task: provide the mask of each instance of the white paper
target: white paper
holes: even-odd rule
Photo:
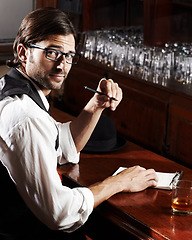
[[[172,187],[171,183],[176,173],[168,173],[160,172],[156,172],[157,175],[159,180],[157,185],[156,188],[170,190],[172,189]],[[114,176],[121,172],[122,171],[128,168],[124,167],[119,167],[115,173],[112,175]]]

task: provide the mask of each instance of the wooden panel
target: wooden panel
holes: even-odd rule
[[[171,15],[171,0],[156,0],[150,1],[152,0],[145,0],[144,3],[144,23],[145,21],[144,28],[144,38],[145,44],[150,45],[162,45],[166,42],[170,42],[170,35]]]
[[[57,8],[58,4],[58,0],[36,0],[36,8],[48,7],[52,7]]]
[[[192,102],[190,101],[179,98],[175,98],[173,103],[170,105],[169,112],[168,136],[168,140],[170,147],[170,151],[169,153],[171,158],[175,159],[177,161],[190,167],[192,167],[192,153],[191,149],[192,139]]]
[[[105,1],[101,0],[82,0],[82,5],[83,25],[83,30],[89,30],[98,29],[106,27],[121,27],[126,25],[127,21],[127,15],[129,15],[127,11],[127,1],[129,0],[120,0],[116,1],[106,0]]]
[[[82,18],[83,24],[83,31],[85,31],[93,29],[93,0],[82,0],[82,14],[83,20]]]
[[[192,1],[190,0],[186,1],[180,0],[173,0],[172,3],[172,18],[171,35],[172,39],[173,39],[178,42],[191,42],[192,40],[192,29],[190,26],[190,25],[192,21],[192,13],[191,15],[192,7]]]
[[[131,140],[143,146],[145,146],[157,152],[162,153],[163,151],[163,144],[166,132],[166,121],[167,103],[160,100],[155,99],[154,97],[133,89],[128,88],[124,89],[124,98],[122,102],[114,115],[116,115],[113,118],[116,123],[118,131],[126,136]]]

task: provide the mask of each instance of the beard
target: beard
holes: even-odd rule
[[[38,66],[35,70],[30,71],[30,75],[29,76],[37,85],[41,90],[57,90],[61,89],[62,86],[68,74],[60,69],[55,69],[54,71],[48,72],[42,71],[42,69]],[[58,75],[58,74],[64,77],[62,81],[54,81],[51,76]],[[34,66],[35,66],[35,62],[33,58],[33,55],[30,55],[29,62]],[[34,67],[32,68],[34,69]]]
[[[51,79],[50,75],[49,75],[42,77],[38,72],[33,75],[33,79],[40,89],[51,90],[57,90],[61,89],[61,88],[63,84],[65,79],[66,79],[65,74],[62,81],[59,82],[51,81]],[[49,74],[53,75],[56,74],[61,74],[63,75],[61,72],[54,72]]]

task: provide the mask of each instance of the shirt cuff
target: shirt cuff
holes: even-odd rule
[[[92,192],[89,188],[83,187],[79,187],[81,188],[75,188],[80,192],[81,192],[84,198],[84,200],[80,211],[81,211],[83,222],[84,223],[87,219],[93,210],[94,204],[94,197]]]
[[[79,157],[80,153],[77,153],[77,151],[73,138],[71,134],[70,127],[70,122],[66,122],[68,123],[60,124],[58,125],[59,131],[60,140],[59,138],[61,150],[63,154],[63,159],[59,161],[59,164],[63,164],[68,162],[73,163],[75,164],[79,162]]]

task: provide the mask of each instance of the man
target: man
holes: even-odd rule
[[[73,232],[85,223],[94,208],[116,193],[124,191],[132,192],[139,191],[151,186],[156,186],[157,182],[155,171],[151,169],[147,170],[138,166],[130,168],[115,176],[111,176],[100,183],[89,188],[77,188],[71,189],[62,185],[57,172],[57,164],[63,164],[67,162],[78,163],[79,159],[79,154],[87,142],[105,108],[110,108],[114,111],[122,99],[122,92],[118,85],[111,80],[101,79],[97,89],[108,96],[96,94],[92,97],[81,113],[74,121],[64,124],[56,122],[49,114],[49,105],[45,97],[53,90],[60,89],[70,70],[72,65],[78,58],[75,51],[75,31],[66,14],[57,9],[47,8],[35,10],[23,20],[14,43],[14,60],[8,63],[13,69],[0,80],[0,157],[2,164],[1,185],[3,180],[1,199],[1,204],[0,235],[9,234],[14,239],[35,239],[42,232],[45,239],[54,239],[64,232]],[[110,97],[115,97],[118,101],[111,100]]]

